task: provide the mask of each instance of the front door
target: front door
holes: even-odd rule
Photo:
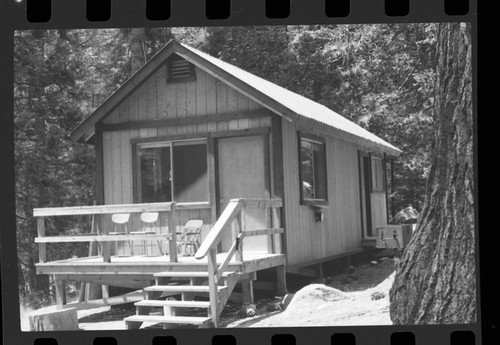
[[[219,205],[218,214],[220,215],[231,198],[269,198],[268,178],[269,174],[265,141],[267,138],[263,135],[221,138],[217,142],[218,193]],[[263,229],[268,228],[268,210],[260,209],[245,209],[243,223],[243,230]],[[266,235],[244,238],[243,245],[244,252],[268,252],[268,239]],[[228,232],[222,241],[222,251],[228,250],[234,240],[233,235]]]

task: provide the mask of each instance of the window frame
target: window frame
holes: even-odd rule
[[[326,146],[326,142],[325,138],[310,134],[298,131],[298,161],[300,200],[300,205],[319,206],[325,206],[329,204],[328,187],[328,175]],[[304,197],[303,183],[302,160],[302,142],[303,140],[311,142],[314,144],[321,145],[323,148],[323,153],[322,158],[324,162],[323,175],[324,173],[324,181],[325,197],[320,199],[320,198],[309,199]],[[314,160],[312,165],[315,165]]]
[[[386,182],[386,169],[385,165],[386,163],[384,157],[382,157],[378,155],[370,154],[370,191],[373,193],[385,193],[387,189]],[[381,175],[382,173],[381,180],[382,184],[381,188],[377,188],[374,183],[377,179],[377,177],[374,177],[374,169],[375,171],[375,176],[376,174],[376,168],[374,162],[374,160],[379,160],[381,165]]]
[[[133,198],[134,203],[142,203],[140,162],[140,157],[139,150],[142,148],[152,148],[169,147],[170,155],[170,164],[171,174],[170,178],[171,190],[171,202],[177,202],[175,195],[174,150],[174,146],[184,146],[204,144],[206,149],[205,156],[207,164],[206,195],[206,200],[197,200],[191,202],[210,202],[210,182],[209,171],[208,138],[198,138],[165,140],[165,138],[144,138],[139,140],[135,139],[131,141],[132,149]],[[163,201],[155,201],[159,203]]]

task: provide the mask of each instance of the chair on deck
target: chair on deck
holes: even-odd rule
[[[199,248],[200,244],[200,238],[203,221],[201,220],[189,220],[185,225],[177,244],[178,254],[185,256],[193,256]],[[190,248],[188,253],[186,248]]]
[[[131,232],[133,234],[158,234],[158,228],[159,212],[143,212],[140,217],[142,224],[142,231]],[[143,240],[143,251],[144,255],[148,256],[152,256],[152,251],[147,249],[152,247],[149,244],[149,240]],[[162,251],[161,241],[158,241],[158,246],[161,254],[163,255],[163,249]]]
[[[114,224],[114,231],[108,234],[111,235],[128,235],[128,231],[127,224],[130,218],[130,213],[120,213],[118,214],[113,214],[111,219]],[[120,247],[117,243],[120,242],[128,243],[131,254],[133,256],[133,248],[130,241],[115,241],[116,249],[116,254],[119,256],[127,256],[123,246]],[[121,226],[125,230],[118,231]]]

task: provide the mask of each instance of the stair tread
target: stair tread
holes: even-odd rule
[[[155,285],[144,288],[144,291],[152,291],[181,292],[209,292],[209,286],[205,285],[173,285],[175,286],[169,285]],[[227,289],[227,286],[218,286],[218,290],[219,292],[224,290]]]
[[[137,303],[136,301],[135,306],[155,306],[160,307],[164,306],[179,307],[202,308],[207,308],[210,306],[210,302],[206,301],[182,301],[160,300],[143,300],[138,302]]]
[[[177,272],[172,271],[168,271],[164,272],[155,273],[153,277],[188,277],[186,278],[194,277],[192,278],[201,277],[208,277],[208,272],[185,272],[181,271]],[[225,277],[237,273],[233,271],[227,271],[229,272],[224,272],[222,276]]]
[[[182,316],[174,316],[152,315],[132,315],[124,319],[125,321],[140,322],[155,322],[160,323],[183,324],[189,324],[200,325],[210,321],[212,319],[209,317],[204,317]]]

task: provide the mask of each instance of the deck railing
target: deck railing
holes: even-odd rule
[[[213,324],[217,327],[219,316],[222,310],[217,288],[219,282],[234,256],[236,256],[236,260],[243,262],[244,258],[243,245],[244,238],[254,236],[263,236],[274,237],[272,251],[278,254],[281,250],[281,235],[284,231],[280,226],[280,221],[278,209],[282,207],[282,200],[278,199],[231,199],[222,213],[195,254],[195,259],[202,259],[207,256],[208,264],[208,279],[210,295],[210,310]],[[270,209],[271,217],[271,228],[261,229],[243,230],[244,216],[247,208]],[[234,231],[233,235],[234,241],[218,267],[216,257],[218,247],[225,235],[231,230]],[[235,220],[239,226],[236,227],[231,226]]]
[[[176,211],[204,209],[211,207],[208,202],[181,203],[169,202],[164,202],[162,203],[122,204],[106,205],[49,208],[38,208],[34,209],[34,215],[37,219],[37,224],[38,236],[35,240],[39,247],[39,262],[43,263],[47,261],[46,243],[87,242],[102,243],[102,255],[104,263],[111,260],[109,243],[117,241],[154,240],[166,240],[169,244],[169,256],[171,262],[177,262],[176,224],[174,215]],[[160,212],[160,214],[166,214],[168,219],[168,233],[162,234],[140,234],[108,235],[106,229],[100,229],[100,216],[121,213],[139,214],[144,212]],[[90,234],[55,236],[46,236],[45,229],[45,218],[57,216],[75,216],[78,215],[92,215],[92,229]]]

